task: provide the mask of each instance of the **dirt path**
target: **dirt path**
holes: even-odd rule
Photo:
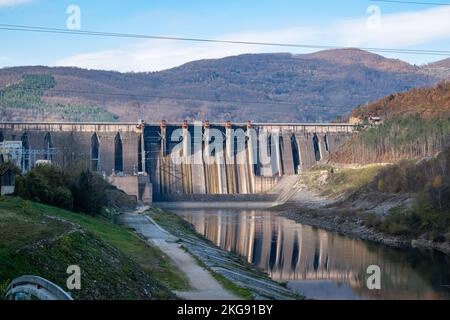
[[[198,265],[194,258],[189,253],[182,249],[178,243],[176,238],[163,229],[150,218],[139,214],[146,210],[146,208],[140,208],[134,213],[127,213],[120,216],[120,222],[134,229],[146,239],[166,254],[173,262],[176,266],[186,274],[190,285],[194,289],[187,291],[174,291],[179,297],[190,300],[238,300],[239,298],[222,287],[220,283],[212,277],[208,271]]]

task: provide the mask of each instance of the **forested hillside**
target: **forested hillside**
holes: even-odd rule
[[[171,121],[194,120],[235,121],[244,122],[248,120],[267,122],[307,122],[328,121],[347,116],[355,106],[366,104],[388,95],[434,84],[450,75],[445,68],[438,66],[425,69],[397,60],[355,49],[324,51],[312,54],[294,55],[286,53],[272,54],[249,54],[217,59],[194,61],[175,68],[159,72],[141,73],[124,73],[73,68],[23,67],[0,69],[0,90],[5,91],[29,79],[29,75],[53,77],[55,83],[40,96],[32,93],[34,99],[40,101],[33,106],[29,103],[21,108],[22,100],[2,102],[1,120],[34,120],[38,119],[59,120],[106,120],[115,117],[122,121],[135,121],[140,118],[159,122],[162,118]],[[26,95],[31,93],[21,92]]]
[[[365,163],[384,162],[434,156],[441,151],[450,146],[450,82],[443,82],[434,87],[418,89],[414,89],[409,92],[391,95],[363,108],[358,108],[353,111],[353,116],[365,121],[372,116],[380,116],[383,124],[366,127],[362,127],[360,132],[350,140],[336,153],[332,155],[332,161],[348,163]]]
[[[77,121],[112,121],[115,119],[113,115],[104,109],[87,103],[85,104],[54,102],[46,101],[42,98],[45,92],[55,87],[57,83],[52,75],[47,74],[24,75],[21,80],[7,86],[0,90],[0,115],[2,120],[9,120],[9,121],[26,119],[34,121],[49,121],[54,120]]]
[[[428,119],[412,116],[406,117],[397,117],[386,119],[382,125],[364,129],[347,142],[335,153],[331,155],[332,161],[343,163],[356,163],[361,164],[378,163],[433,156],[446,148],[450,147],[450,118],[434,118]]]
[[[395,93],[361,108],[355,108],[351,115],[362,119],[372,116],[380,116],[383,118],[390,118],[398,116],[419,116],[423,118],[443,118],[450,117],[450,82],[444,81],[433,87],[420,88],[416,88],[404,93]]]

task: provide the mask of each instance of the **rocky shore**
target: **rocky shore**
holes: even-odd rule
[[[414,239],[407,237],[387,234],[365,226],[364,221],[364,217],[369,213],[374,213],[378,215],[385,215],[392,207],[403,205],[407,205],[411,203],[411,198],[406,196],[398,197],[389,197],[377,195],[367,195],[351,201],[347,200],[343,201],[342,198],[331,199],[320,195],[312,189],[303,185],[298,188],[296,193],[290,200],[283,204],[270,208],[275,211],[280,215],[302,224],[308,225],[334,232],[350,237],[380,243],[388,246],[400,248],[414,248],[422,250],[436,250],[445,254],[450,255],[450,242],[437,242],[422,238]]]

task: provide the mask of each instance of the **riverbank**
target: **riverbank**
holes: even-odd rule
[[[353,170],[351,179],[330,179],[330,170],[316,170],[302,175],[293,187],[294,191],[289,199],[285,203],[271,208],[279,214],[300,223],[309,225],[338,233],[347,236],[375,242],[390,246],[404,248],[413,248],[438,251],[450,255],[450,241],[444,241],[438,242],[427,239],[423,236],[416,238],[403,235],[395,235],[380,231],[368,225],[368,220],[374,217],[379,220],[386,219],[393,210],[404,212],[413,206],[415,199],[413,194],[391,194],[362,191],[363,187],[371,181],[376,174],[384,165],[372,165],[348,170]]]
[[[291,203],[287,203],[281,206],[270,208],[275,211],[280,215],[300,223],[335,232],[346,236],[375,242],[394,247],[403,248],[414,248],[422,250],[436,250],[450,256],[450,244],[447,242],[436,242],[425,239],[414,239],[402,236],[396,236],[377,231],[364,225],[364,212],[349,212],[344,209],[332,206],[326,207],[312,208]]]
[[[176,295],[184,299],[193,300],[237,300],[244,297],[239,297],[226,289],[205,269],[201,267],[193,257],[188,252],[187,253],[177,241],[178,239],[159,226],[150,216],[140,214],[145,210],[140,210],[142,212],[127,213],[120,215],[119,222],[133,229],[148,242],[157,247],[166,254],[181,271],[185,274],[190,287],[183,290],[173,291]]]
[[[153,220],[172,235],[176,237],[179,244],[196,259],[199,264],[211,272],[214,278],[227,288],[237,294],[244,295],[245,298],[259,300],[275,300],[300,299],[300,296],[276,281],[271,280],[267,274],[254,268],[253,266],[238,256],[232,253],[218,247],[195,231],[194,227],[176,214],[157,208],[151,208],[147,213]]]

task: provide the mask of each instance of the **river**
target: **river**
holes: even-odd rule
[[[286,282],[288,286],[308,298],[319,299],[450,299],[450,257],[434,252],[423,252],[411,249],[397,249],[374,243],[345,237],[332,232],[301,224],[277,215],[271,211],[259,210],[211,210],[180,210],[174,211],[193,225],[198,232],[222,248],[240,255],[250,263],[268,273],[271,278],[277,281]],[[381,289],[367,289],[367,268],[371,265],[378,265],[381,271]]]

